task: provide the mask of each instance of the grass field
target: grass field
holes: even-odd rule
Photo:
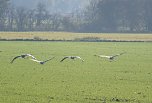
[[[152,43],[122,42],[103,42],[99,43],[93,42],[92,43],[86,42],[0,42],[0,61],[0,103],[118,103],[152,103],[152,46],[151,48]],[[44,60],[55,55],[55,59],[43,65],[38,64],[25,59],[18,59],[12,64],[9,63],[13,57],[23,53],[31,53],[40,60]],[[127,53],[121,56],[111,63],[107,60],[92,56],[95,54],[104,54],[106,55],[115,54],[126,51]],[[59,62],[63,57],[68,55],[78,55],[82,57],[86,62],[82,62],[78,60],[74,61],[70,60],[66,60],[63,62]]]
[[[21,39],[26,40],[26,39],[41,40],[77,40],[87,38],[96,38],[100,40],[108,40],[125,41],[152,41],[152,34],[130,34],[114,33],[110,34],[112,33],[78,33],[62,32],[0,32],[0,39],[13,40],[17,39]]]

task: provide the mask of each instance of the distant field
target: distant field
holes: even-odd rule
[[[0,62],[0,103],[152,103],[152,43],[150,42],[113,42],[73,42],[23,42],[1,41],[0,44]],[[10,62],[14,56],[16,56],[23,53],[31,53],[40,60],[44,60],[53,56],[56,58],[44,65],[38,64],[25,59],[17,59],[12,65]],[[113,62],[93,56],[95,54],[101,54],[110,55],[120,53],[125,51],[127,53],[119,57]],[[63,57],[69,55],[77,55],[82,57],[86,62],[82,62],[78,60],[73,61],[69,60],[65,60],[63,63],[59,62]]]
[[[40,40],[79,40],[88,38],[90,39],[107,40],[125,41],[152,41],[152,34],[128,34],[114,33],[110,34],[112,33],[77,33],[61,32],[0,32],[0,39],[12,40],[19,39],[25,39],[23,40],[27,39]]]

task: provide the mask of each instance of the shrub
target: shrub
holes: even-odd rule
[[[34,40],[43,40],[38,36],[34,36],[33,39]]]

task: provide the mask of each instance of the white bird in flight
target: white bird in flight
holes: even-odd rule
[[[30,57],[35,60],[37,59],[32,55],[30,54],[24,54],[14,57],[10,63],[13,63],[15,59],[16,60],[18,58],[25,58],[23,59]]]
[[[103,58],[107,58],[111,61],[115,59],[117,57],[125,53],[125,52],[118,54],[109,56],[105,55],[93,55],[96,56]]]
[[[82,60],[83,63],[84,61],[81,57],[77,56],[66,56],[59,62],[65,61],[64,60],[69,58],[70,59],[74,59],[72,60],[78,59]]]
[[[51,58],[44,61],[40,61],[36,59],[29,59],[31,60],[38,63],[43,64],[44,64],[49,61],[53,59],[54,57]]]

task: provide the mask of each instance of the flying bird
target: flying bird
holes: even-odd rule
[[[117,57],[125,53],[125,52],[122,53],[110,56],[104,55],[93,55],[96,56],[103,58],[107,58],[111,61],[115,59]]]
[[[78,59],[82,60],[84,63],[84,61],[81,57],[77,56],[66,56],[59,62],[65,61],[64,60],[69,58],[70,59],[74,59],[72,60]]]
[[[38,63],[43,64],[44,64],[49,61],[53,59],[54,57],[51,58],[44,61],[40,61],[36,59],[29,59],[31,60]]]
[[[15,59],[16,60],[18,58],[25,58],[23,59],[30,57],[31,57],[31,58],[36,60],[36,59],[33,55],[29,54],[24,54],[14,57],[10,63],[13,63]]]

